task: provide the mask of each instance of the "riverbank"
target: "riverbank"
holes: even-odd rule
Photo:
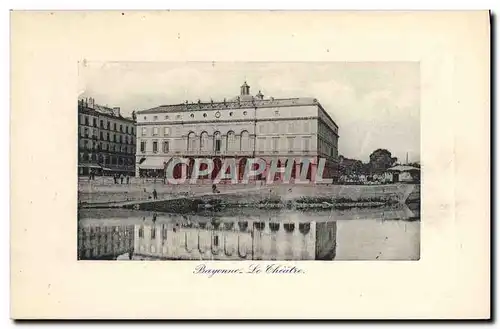
[[[402,184],[389,187],[385,186],[377,191],[372,185],[366,190],[356,187],[350,196],[346,197],[347,193],[331,193],[332,189],[322,191],[315,187],[300,187],[288,188],[288,193],[281,193],[282,186],[269,189],[254,188],[241,191],[235,190],[222,193],[208,193],[174,198],[117,203],[105,207],[119,207],[131,209],[150,211],[178,213],[182,214],[206,211],[218,212],[229,208],[272,209],[338,209],[361,208],[374,208],[404,203],[416,187]],[[314,192],[316,195],[308,195],[303,192]],[[87,207],[96,207],[96,205],[84,206]]]
[[[181,198],[191,198],[202,197],[209,200],[222,200],[230,204],[256,204],[277,202],[284,203],[291,202],[308,204],[343,203],[384,202],[382,203],[420,201],[420,186],[408,184],[365,185],[265,185],[247,184],[227,185],[223,184],[216,186],[220,193],[216,194],[212,193],[211,186],[206,184],[200,185],[165,185],[160,182],[154,183],[122,185],[118,184],[110,185],[84,182],[79,184],[78,193],[78,201],[80,206],[93,205],[99,205],[106,206],[113,203],[136,201],[157,203],[161,201],[152,200],[152,191],[156,190],[158,200],[162,201]]]
[[[174,222],[182,226],[191,222],[196,223],[209,223],[215,220],[226,222],[230,222],[235,220],[242,221],[295,221],[293,220],[304,221],[314,218],[314,221],[322,222],[334,220],[352,220],[356,219],[377,220],[401,220],[412,221],[418,219],[420,215],[419,209],[413,210],[405,205],[394,205],[375,208],[361,208],[337,209],[325,210],[327,209],[304,209],[300,210],[296,209],[269,209],[247,208],[227,208],[219,212],[215,212],[208,210],[204,210],[187,214],[156,212],[121,208],[117,209],[78,209],[79,225],[130,225],[155,222],[160,223]]]

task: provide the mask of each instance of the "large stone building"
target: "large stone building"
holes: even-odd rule
[[[258,157],[265,160],[269,169],[271,159],[283,158],[282,167],[288,161],[295,161],[292,178],[298,177],[299,159],[303,157],[327,159],[322,177],[338,179],[338,126],[317,100],[313,98],[289,98],[283,99],[265,98],[261,92],[254,96],[250,95],[250,86],[245,82],[241,87],[239,97],[219,102],[201,102],[166,105],[137,112],[137,159],[136,176],[148,175],[163,176],[168,159],[172,157],[184,157],[191,158],[208,157],[214,159],[214,169],[211,179],[216,176],[224,158],[236,158],[239,168],[239,175],[242,177],[246,159]],[[307,173],[308,179],[315,176],[316,164]],[[180,167],[175,167],[174,176],[180,175]],[[193,159],[188,169],[189,174],[192,170]]]
[[[135,173],[136,134],[135,121],[130,118],[126,118],[121,115],[119,107],[110,108],[96,104],[93,98],[83,99],[78,101],[78,133],[79,155],[78,161],[79,175],[87,175],[92,172],[98,175],[111,175],[115,174],[134,175]]]

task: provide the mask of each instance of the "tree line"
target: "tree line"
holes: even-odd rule
[[[369,175],[382,173],[384,172],[398,163],[398,158],[392,156],[391,152],[386,149],[377,149],[370,154],[369,161],[368,163],[364,163],[360,160],[354,159],[350,159],[343,156],[339,156],[339,168],[341,175],[362,175],[360,174]],[[415,167],[420,168],[420,163],[408,163],[407,165]]]

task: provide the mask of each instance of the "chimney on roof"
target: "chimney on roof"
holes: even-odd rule
[[[251,94],[250,93],[250,87],[247,83],[246,80],[243,85],[240,88],[240,95],[242,96]]]
[[[256,96],[257,99],[262,100],[263,100],[264,96],[261,92],[260,89],[258,93]]]
[[[112,112],[113,112],[113,116],[115,116],[119,117],[120,115],[120,107],[113,107]]]
[[[92,109],[94,109],[95,100],[91,97],[88,99],[88,107]]]

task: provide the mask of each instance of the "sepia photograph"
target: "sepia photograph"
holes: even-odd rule
[[[490,96],[490,13],[486,11],[236,11],[131,10],[11,11],[10,233],[10,314],[13,319],[171,320],[192,319],[366,320],[371,319],[486,319],[491,317]]]
[[[278,261],[295,260],[339,261],[360,260],[420,260],[420,66],[418,62],[101,62],[83,61],[79,63],[78,78],[82,88],[77,99],[78,147],[78,260],[274,260]]]

